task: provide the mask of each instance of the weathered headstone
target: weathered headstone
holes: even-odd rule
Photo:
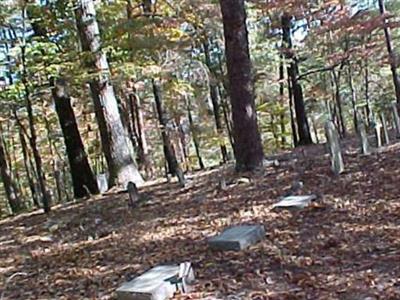
[[[105,173],[101,173],[96,176],[97,183],[100,193],[104,193],[108,191],[109,188],[108,183],[108,175]]]
[[[370,154],[370,146],[368,141],[368,137],[366,129],[362,116],[359,113],[358,115],[357,128],[357,132],[359,139],[361,151],[362,154],[366,155]]]
[[[282,200],[272,205],[272,209],[276,210],[279,209],[302,209],[310,205],[317,197],[316,195],[303,195],[299,196],[291,196],[283,198]]]
[[[392,107],[393,117],[394,123],[396,130],[396,134],[399,139],[400,136],[400,121],[399,114],[397,109],[397,105],[394,101],[391,105]]]
[[[378,148],[382,147],[383,143],[382,138],[382,125],[378,119],[376,119],[375,126],[375,130],[376,144]]]
[[[388,130],[387,123],[386,119],[385,114],[384,112],[381,112],[380,116],[381,124],[382,122],[384,136],[385,144],[389,144],[390,142],[389,134]]]
[[[117,298],[119,300],[165,300],[171,298],[179,289],[183,292],[187,292],[190,284],[194,281],[194,273],[190,263],[185,263],[178,265],[167,265],[154,267],[140,276],[130,281],[125,283],[116,290]]]
[[[325,132],[329,149],[331,160],[331,167],[333,172],[338,175],[344,172],[344,164],[341,152],[338,132],[337,131],[332,121],[328,120],[325,125]]]
[[[134,208],[140,199],[139,193],[137,188],[135,184],[133,182],[129,182],[127,186],[127,189],[129,197],[129,206],[132,208]]]
[[[241,225],[237,226],[231,227],[223,231],[221,234],[211,238],[208,241],[210,248],[218,250],[230,250],[239,251],[244,249],[249,246],[258,242],[264,238],[265,234],[265,228],[261,225]]]

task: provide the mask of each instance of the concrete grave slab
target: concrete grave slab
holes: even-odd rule
[[[318,196],[312,194],[312,195],[291,196],[286,197],[284,198],[280,201],[272,205],[272,209],[302,209],[310,205],[312,201],[314,201],[317,197]]]
[[[237,226],[231,227],[223,231],[220,235],[210,238],[208,241],[210,248],[218,250],[230,250],[239,251],[244,249],[249,246],[258,242],[264,238],[265,234],[265,228],[261,225],[241,225]]]
[[[119,300],[165,300],[173,297],[174,293],[180,290],[183,292],[188,292],[190,285],[194,280],[194,274],[190,263],[186,262],[179,265],[163,265],[154,267],[140,276],[128,282],[126,282],[116,290],[117,298]]]

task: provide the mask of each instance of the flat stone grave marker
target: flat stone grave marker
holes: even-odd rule
[[[241,225],[237,226],[231,227],[223,231],[221,234],[211,238],[208,241],[210,248],[218,250],[230,250],[239,251],[244,249],[249,246],[258,242],[264,238],[265,234],[265,230],[263,225]]]
[[[272,209],[302,209],[310,205],[312,201],[313,201],[318,197],[315,195],[303,195],[299,196],[291,196],[283,198],[282,200],[272,205]]]
[[[101,194],[102,194],[108,191],[109,188],[108,183],[108,175],[105,173],[101,173],[103,174],[98,174],[96,177],[98,187]]]
[[[186,292],[190,283],[194,280],[194,274],[190,263],[183,263],[180,265],[162,265],[154,267],[140,276],[128,282],[126,282],[116,290],[117,298],[119,300],[165,300],[171,298],[179,290]]]

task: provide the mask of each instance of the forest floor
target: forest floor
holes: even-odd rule
[[[393,144],[377,154],[362,157],[353,146],[347,146],[345,156],[346,172],[338,177],[331,174],[329,159],[322,146],[306,147],[280,156],[280,166],[266,168],[263,174],[250,176],[250,182],[237,180],[247,174],[236,175],[231,167],[194,173],[187,187],[182,189],[175,183],[162,182],[142,188],[148,199],[132,212],[127,206],[127,194],[111,194],[86,201],[60,206],[53,210],[49,218],[38,211],[0,221],[0,299],[115,299],[115,289],[123,283],[157,264],[188,261],[193,263],[197,279],[194,292],[187,295],[176,295],[175,299],[339,299],[345,300],[400,299],[400,208],[399,193],[400,171],[400,144]],[[231,224],[263,223],[267,234],[263,241],[240,252],[217,252],[207,248],[207,239]],[[317,204],[300,211],[271,211],[271,205],[288,190],[292,183],[298,180],[305,182],[302,192],[318,194]],[[220,174],[234,183],[224,190],[218,188]]]

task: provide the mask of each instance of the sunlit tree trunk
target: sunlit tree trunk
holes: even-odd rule
[[[264,156],[262,144],[257,122],[257,117],[255,107],[253,78],[248,42],[248,34],[246,24],[246,16],[244,0],[220,0],[221,12],[222,11],[225,42],[226,55],[229,83],[229,92],[232,110],[234,145],[234,152],[236,160],[236,167],[237,171],[253,170],[262,166]]]
[[[204,169],[205,168],[202,157],[201,156],[199,143],[198,138],[197,131],[194,124],[193,119],[191,108],[191,102],[189,98],[187,97],[185,98],[186,102],[188,117],[191,132],[194,146],[195,147],[196,155],[197,156],[200,169]]]
[[[83,51],[89,52],[92,56],[87,62],[87,66],[97,72],[97,78],[90,81],[90,87],[95,107],[95,111],[101,135],[101,140],[110,175],[109,180],[110,186],[117,184],[126,187],[129,181],[139,184],[144,181],[138,171],[136,164],[132,156],[133,152],[133,148],[128,141],[127,134],[122,122],[121,117],[119,113],[117,100],[109,76],[109,67],[106,55],[102,52],[101,47],[100,33],[96,18],[96,13],[93,0],[82,0],[75,11],[78,31],[82,46]]]

